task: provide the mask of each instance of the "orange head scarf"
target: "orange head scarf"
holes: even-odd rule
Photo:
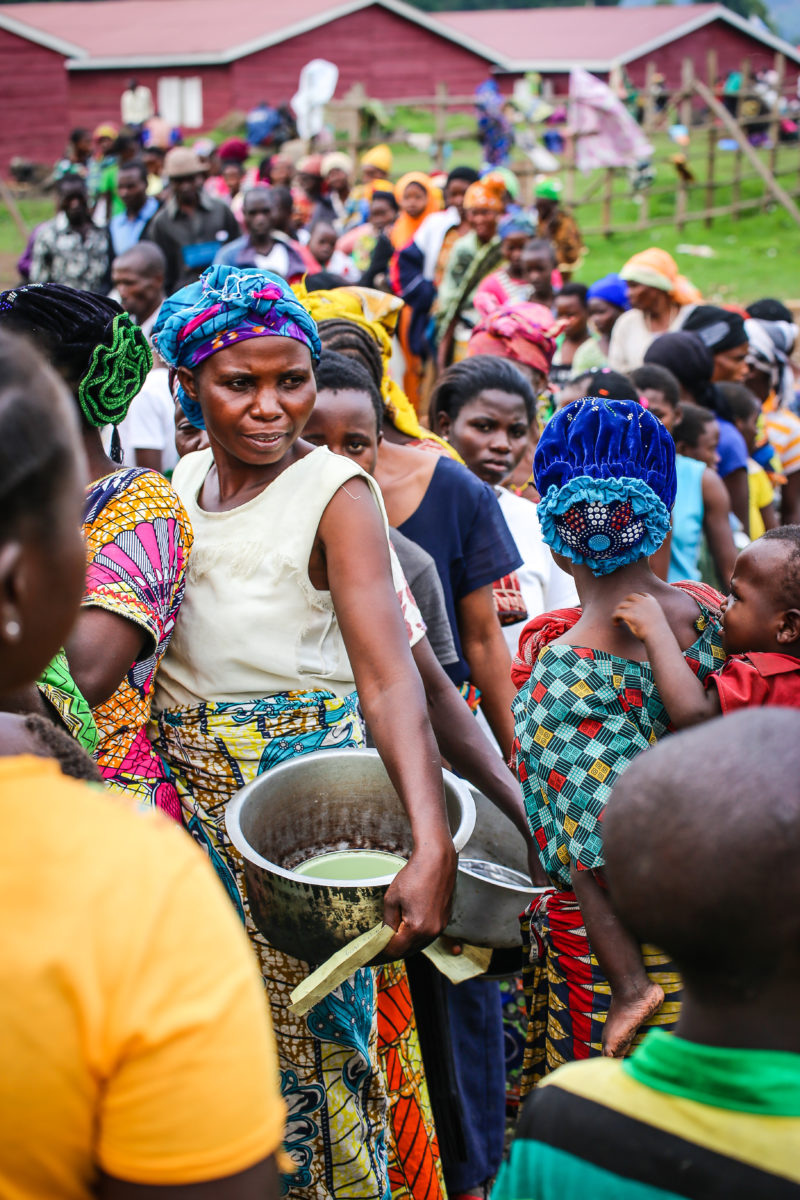
[[[410,172],[401,177],[395,186],[395,198],[401,210],[391,232],[391,241],[396,250],[400,250],[411,242],[420,226],[426,217],[442,209],[442,198],[440,190],[435,186],[428,175],[420,172]],[[411,217],[402,208],[402,201],[406,188],[412,183],[422,187],[427,196],[426,207],[418,217]]]
[[[632,256],[621,269],[620,276],[625,281],[655,288],[665,292],[680,306],[701,302],[702,297],[698,289],[680,274],[675,260],[665,251],[657,247],[651,247]]]
[[[491,173],[470,185],[465,194],[464,201],[464,209],[487,209],[501,214],[505,209],[506,182],[499,175]]]

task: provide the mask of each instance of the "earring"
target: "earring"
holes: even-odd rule
[[[21,627],[19,622],[15,620],[9,620],[5,626],[5,633],[8,640],[14,642],[18,640],[21,634]]]

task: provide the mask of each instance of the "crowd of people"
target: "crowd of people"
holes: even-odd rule
[[[392,150],[378,145],[356,165],[345,155],[274,155],[251,167],[246,142],[196,144],[146,158],[137,131],[76,131],[57,180],[59,212],[33,234],[17,286],[0,294],[0,784],[7,834],[0,852],[0,895],[6,910],[0,991],[5,1069],[0,1095],[0,1193],[22,1198],[155,1195],[419,1200],[495,1196],[500,1200],[639,1200],[645,1196],[783,1197],[800,1193],[800,1045],[796,1008],[800,924],[795,863],[800,844],[799,756],[800,708],[800,420],[792,356],[799,329],[777,299],[708,304],[665,251],[650,246],[588,284],[581,236],[553,178],[540,181],[528,211],[511,172],[456,166],[442,180],[417,171],[392,182]],[[300,1017],[290,999],[311,966],[272,945],[251,914],[242,860],[225,827],[226,805],[245,784],[281,763],[333,747],[355,749],[376,746],[408,816],[414,849],[386,893],[383,918],[394,932],[382,966],[363,966]],[[501,982],[484,974],[454,985],[418,952],[446,928],[458,866],[441,789],[443,762],[483,793],[519,830],[536,895],[520,919],[522,951]]]

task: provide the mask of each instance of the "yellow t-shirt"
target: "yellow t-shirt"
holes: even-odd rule
[[[774,496],[773,488],[766,473],[762,467],[752,459],[748,459],[749,524],[749,537],[754,540],[763,535],[766,529],[761,510],[773,502]]]
[[[0,759],[0,913],[0,1195],[5,1200],[89,1200],[98,1168],[129,1183],[165,1186],[196,1183],[243,1172],[280,1148],[285,1114],[278,1087],[276,1052],[263,985],[241,924],[208,863],[186,833],[154,812],[135,812],[125,800],[62,777],[53,761],[29,757]]]

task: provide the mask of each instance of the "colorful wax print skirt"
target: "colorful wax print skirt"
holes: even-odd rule
[[[361,969],[301,1018],[289,1011],[290,993],[311,972],[310,966],[270,946],[251,920],[244,882],[243,864],[225,829],[225,805],[242,786],[279,763],[316,750],[362,747],[363,733],[355,693],[343,698],[322,691],[284,693],[245,703],[208,703],[189,708],[165,710],[159,717],[156,747],[171,767],[183,808],[184,824],[209,855],[243,921],[258,957],[269,998],[278,1047],[282,1092],[288,1111],[284,1148],[294,1164],[295,1174],[283,1178],[283,1192],[298,1197],[340,1197],[344,1200],[385,1200],[411,1196],[434,1200],[444,1195],[435,1135],[404,968]]]
[[[583,918],[574,893],[566,891],[544,892],[521,917],[524,951],[523,977],[529,1014],[521,1090],[523,1097],[548,1073],[564,1063],[601,1055],[603,1028],[611,1001],[611,990],[589,945]],[[654,947],[645,945],[642,954],[647,976],[662,987],[666,997],[663,1004],[644,1025],[631,1045],[631,1050],[641,1042],[647,1029],[656,1026],[668,1030],[674,1027],[679,1017],[681,984],[680,978],[668,957]]]

